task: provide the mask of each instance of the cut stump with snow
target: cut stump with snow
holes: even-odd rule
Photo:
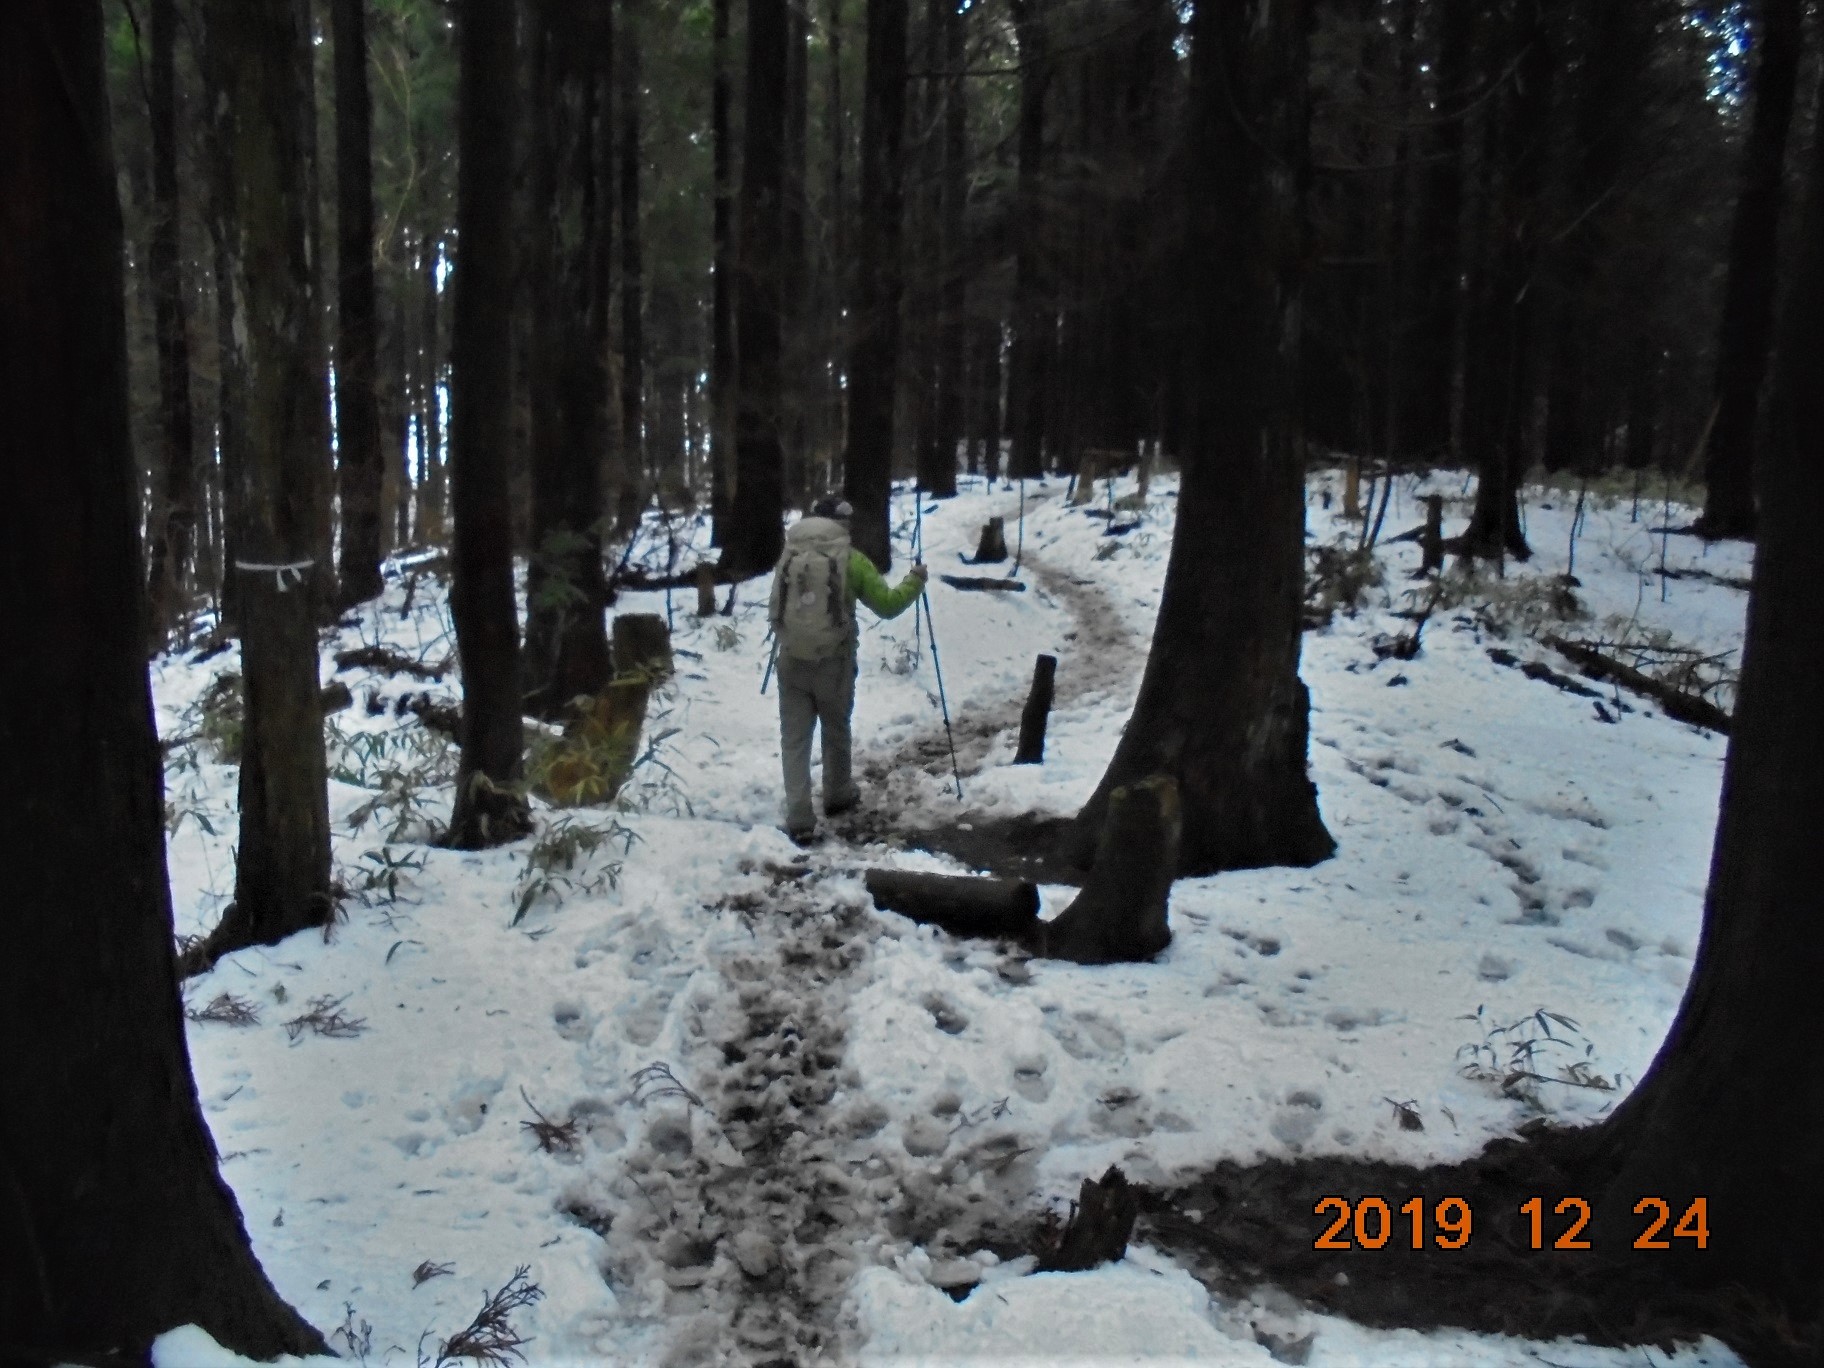
[[[1005,562],[1008,558],[1008,551],[1004,533],[1005,519],[999,515],[991,518],[982,527],[976,551],[971,563],[979,564]]]
[[[1093,866],[1079,895],[1061,915],[1041,928],[1037,954],[1087,964],[1147,961],[1171,943],[1167,904],[1178,863],[1182,813],[1178,783],[1170,775],[1156,775],[1112,791]]]
[[[1037,1272],[1066,1272],[1083,1271],[1123,1259],[1138,1215],[1138,1195],[1118,1167],[1111,1166],[1099,1180],[1084,1179],[1075,1206],[1054,1248],[1040,1252]]]

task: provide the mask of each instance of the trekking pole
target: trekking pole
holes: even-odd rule
[[[778,640],[776,634],[769,633],[772,639],[772,644],[764,674],[760,691],[763,697],[766,693],[774,668],[778,651]]]
[[[950,716],[948,711],[934,627],[931,623],[929,601],[922,592],[918,604],[922,607],[925,617],[926,629],[932,649],[934,671],[938,688],[940,707],[949,748],[957,797],[960,801],[964,795],[955,748]]]

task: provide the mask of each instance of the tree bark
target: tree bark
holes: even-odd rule
[[[944,112],[942,208],[940,266],[942,271],[939,310],[937,395],[935,401],[936,453],[930,470],[921,476],[921,485],[936,497],[953,497],[957,491],[958,446],[966,431],[965,366],[968,344],[966,290],[967,110],[963,72],[965,64],[965,12],[956,0],[943,0]]]
[[[1708,1199],[1710,1237],[1705,1250],[1679,1238],[1654,1259],[1655,1274],[1717,1287],[1737,1284],[1793,1308],[1817,1305],[1824,1245],[1810,1236],[1824,1219],[1824,1161],[1816,1141],[1824,1118],[1824,1060],[1792,1044],[1816,1038],[1816,986],[1824,970],[1824,922],[1803,910],[1816,905],[1817,775],[1824,766],[1824,721],[1816,707],[1815,663],[1824,656],[1824,621],[1816,611],[1815,590],[1824,571],[1824,542],[1810,523],[1824,492],[1824,225],[1824,138],[1814,142],[1809,193],[1792,288],[1786,300],[1768,428],[1760,530],[1733,730],[1724,766],[1721,803],[1698,950],[1685,998],[1653,1065],[1599,1134],[1620,1165],[1604,1197],[1594,1201],[1596,1247],[1627,1251],[1636,1230],[1631,1212],[1643,1193],[1660,1197],[1678,1214],[1697,1196]]]
[[[1706,505],[1696,527],[1708,538],[1752,536],[1756,519],[1754,479],[1760,407],[1773,330],[1786,145],[1792,120],[1802,39],[1801,0],[1762,0],[1755,45],[1762,51],[1756,71],[1753,117],[1744,154],[1742,183],[1731,234],[1729,264],[1719,342],[1716,392],[1719,408],[1705,456]]]
[[[153,299],[160,402],[159,447],[163,479],[148,532],[148,590],[151,607],[151,646],[156,649],[164,642],[190,577],[196,520],[193,420],[187,314],[181,270],[181,212],[177,158],[175,44],[177,21],[174,0],[151,0],[149,21],[151,50],[149,104],[152,182],[152,228],[147,267]]]
[[[1025,942],[1037,937],[1040,900],[1036,886],[1030,882],[970,876],[952,876],[870,868],[865,875],[866,889],[877,907],[899,913],[915,921],[938,926],[956,936],[1007,937]]]
[[[228,256],[233,294],[242,307],[234,337],[235,366],[245,378],[248,426],[232,517],[239,533],[233,570],[240,606],[245,699],[235,897],[199,957],[203,965],[240,946],[274,943],[300,930],[325,925],[331,917],[330,846],[315,624],[333,575],[323,553],[319,513],[327,451],[318,410],[322,400],[322,320],[308,248],[309,211],[296,169],[305,159],[304,109],[294,95],[306,80],[310,51],[301,13],[289,5],[256,9],[228,0],[211,0],[207,13],[209,83],[223,112],[238,234]]]
[[[904,281],[902,253],[903,148],[907,50],[908,0],[868,0],[856,279],[848,368],[849,394],[844,465],[844,493],[853,508],[853,541],[883,572],[891,566],[889,507],[895,434],[894,408],[900,348],[900,307]]]
[[[1184,293],[1192,305],[1183,354],[1187,411],[1179,508],[1155,634],[1134,712],[1098,788],[1073,825],[1067,853],[1079,867],[1092,863],[1114,790],[1160,773],[1176,777],[1182,797],[1183,833],[1177,868],[1187,875],[1266,865],[1309,865],[1333,853],[1307,772],[1308,694],[1298,675],[1303,571],[1303,468],[1294,420],[1307,110],[1307,5],[1200,4],[1193,23]]]
[[[451,493],[454,519],[451,600],[463,685],[462,750],[448,844],[461,849],[479,848],[517,838],[530,827],[526,800],[515,791],[523,770],[517,623],[513,594],[511,515],[506,463],[512,436],[512,208],[504,188],[512,182],[516,84],[514,9],[495,0],[462,0],[458,13],[458,243],[452,340]]]
[[[603,617],[608,592],[602,564],[603,467],[608,448],[605,417],[610,397],[603,328],[610,309],[609,245],[599,239],[613,230],[597,175],[598,150],[611,141],[615,121],[605,19],[587,20],[570,0],[541,0],[530,32],[532,105],[528,125],[536,224],[532,260],[533,324],[530,337],[532,548],[528,561],[526,630],[522,687],[531,710],[549,720],[563,716],[573,697],[596,694],[609,680],[609,655]]]
[[[785,507],[804,508],[809,500],[809,420],[817,376],[811,323],[813,319],[807,227],[809,107],[809,0],[788,5],[781,211],[782,350],[782,496]]]
[[[6,187],[0,237],[0,453],[10,481],[0,512],[0,582],[7,586],[11,626],[33,644],[0,671],[0,748],[30,783],[19,788],[0,837],[0,895],[17,918],[9,939],[21,965],[0,1009],[19,1104],[0,1108],[0,1314],[10,1354],[35,1363],[146,1358],[156,1335],[192,1322],[238,1353],[259,1358],[327,1352],[321,1337],[281,1300],[257,1264],[198,1103],[175,980],[159,754],[144,658],[148,630],[128,408],[122,236],[104,81],[102,7],[96,2],[0,6],[0,184]]]
[[[730,125],[730,0],[712,0],[713,70],[711,130],[713,165],[712,349],[710,375],[710,427],[712,546],[726,544],[734,490],[734,425],[736,378],[736,340],[733,301],[734,246],[732,153]]]
[[[420,328],[419,337],[419,419],[418,423],[420,542],[440,542],[446,531],[447,484],[440,396],[441,345],[439,273],[440,237],[427,212],[419,233]]]
[[[1519,561],[1530,559],[1531,551],[1520,525],[1518,490],[1528,459],[1535,381],[1537,290],[1531,288],[1542,233],[1544,176],[1548,147],[1546,134],[1554,56],[1547,42],[1541,0],[1517,0],[1509,25],[1507,50],[1518,65],[1512,93],[1499,130],[1500,159],[1492,206],[1494,259],[1485,302],[1487,350],[1482,365],[1489,424],[1478,433],[1479,459],[1476,502],[1462,540],[1467,554],[1492,560],[1509,554]]]
[[[1043,476],[1044,390],[1045,359],[1051,348],[1053,324],[1043,297],[1045,288],[1040,260],[1043,214],[1044,108],[1050,76],[1046,28],[1050,0],[1014,0],[1013,10],[1020,57],[1018,144],[1016,256],[1008,405],[1012,439],[1008,475],[1019,479]]]
[[[621,232],[621,450],[623,475],[616,526],[624,533],[631,533],[653,482],[645,439],[644,294],[641,222],[641,139],[642,69],[638,5],[625,2],[620,6],[621,24],[619,48],[618,92],[620,101],[619,188],[618,204]]]
[[[1022,712],[1018,744],[1013,764],[1043,764],[1049,711],[1052,707],[1057,656],[1041,653],[1037,658],[1032,685]]]
[[[739,259],[736,301],[737,375],[735,425],[736,478],[728,531],[724,539],[724,563],[739,577],[761,574],[773,568],[783,545],[782,348],[783,188],[787,46],[787,0],[748,0],[747,61]]]
[[[1178,867],[1183,831],[1183,814],[1178,781],[1161,773],[1111,791],[1092,869],[1078,896],[1065,911],[1042,928],[1037,954],[1088,964],[1149,960],[1165,949],[1172,940],[1168,917],[1169,893]]]
[[[337,350],[337,449],[342,525],[339,571],[341,601],[346,607],[380,594],[382,456],[376,386],[378,320],[373,251],[374,220],[365,0],[333,0],[338,219],[339,340]]]

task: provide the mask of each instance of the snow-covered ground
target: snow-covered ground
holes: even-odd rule
[[[193,1010],[226,993],[258,1005],[258,1024],[192,1023],[198,1089],[259,1256],[281,1292],[345,1354],[406,1363],[456,1332],[521,1265],[545,1295],[512,1317],[533,1363],[835,1360],[871,1363],[1272,1362],[1264,1334],[1313,1333],[1309,1364],[1638,1364],[1642,1353],[1447,1332],[1377,1331],[1302,1310],[1266,1288],[1250,1301],[1219,1300],[1155,1248],[1091,1273],[1037,1274],[984,1248],[1010,1216],[1063,1202],[1109,1163],[1159,1184],[1223,1158],[1334,1154],[1424,1163],[1464,1159],[1534,1115],[1594,1117],[1638,1079],[1672,1018],[1695,949],[1725,742],[1604,691],[1603,709],[1490,660],[1487,646],[1552,659],[1518,634],[1497,642],[1470,601],[1438,610],[1417,659],[1376,661],[1373,638],[1397,631],[1417,547],[1385,547],[1386,587],[1305,640],[1314,775],[1339,854],[1316,869],[1250,871],[1176,885],[1171,948],[1151,965],[1092,968],[1020,958],[873,910],[860,883],[865,867],[956,868],[892,844],[796,849],[779,830],[775,698],[763,694],[765,581],[739,587],[734,615],[699,622],[676,595],[678,674],[652,722],[665,738],[626,812],[539,810],[540,837],[479,855],[420,843],[449,808],[450,753],[414,719],[363,707],[420,692],[453,699],[460,684],[347,673],[357,703],[332,721],[334,856],[354,896],[333,935],[237,954],[186,987]],[[865,629],[855,731],[877,809],[900,828],[1077,808],[1109,759],[1137,688],[1169,549],[1175,482],[1155,480],[1140,528],[1120,537],[1065,501],[1062,482],[1027,487],[1022,594],[931,592],[946,695],[960,741],[965,799],[955,798],[938,715],[932,651],[910,615]],[[1713,653],[1740,648],[1746,549],[1673,538],[1670,565],[1712,577],[1659,580],[1657,542],[1623,502],[1587,508],[1575,568],[1595,618],[1630,618]],[[172,876],[180,933],[207,930],[232,889],[234,773],[197,742],[168,776]],[[442,586],[398,578],[323,653],[381,641],[434,664],[453,650]],[[1574,1020],[1538,1057],[1617,1088],[1538,1084],[1530,1102],[1473,1075],[1545,1011]],[[988,514],[1016,515],[1020,494],[979,484],[923,517],[933,568],[953,570]],[[1492,592],[1523,617],[1526,584],[1563,571],[1572,510],[1565,497],[1530,490],[1527,516],[1539,557]],[[162,735],[189,735],[230,653],[200,665],[165,658],[153,669]],[[1061,657],[1045,766],[1010,767],[1018,707],[1039,651]],[[191,1328],[160,1341],[161,1364],[234,1362]],[[1346,534],[1324,474],[1309,486],[1312,541]],[[359,1025],[351,1035],[286,1029],[319,998]],[[576,1121],[574,1146],[543,1152],[527,1122]],[[1385,531],[1419,522],[1418,485],[1401,485]],[[578,861],[537,884],[529,855],[568,846]],[[1733,1364],[1709,1341],[1652,1363]],[[656,594],[624,597],[620,611],[666,611]],[[895,519],[909,537],[914,504],[902,494]],[[1071,890],[1045,889],[1048,916]]]

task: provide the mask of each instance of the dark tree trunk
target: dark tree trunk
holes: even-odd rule
[[[345,605],[364,601],[380,594],[382,460],[376,385],[378,319],[373,252],[374,219],[366,31],[364,0],[333,0],[338,218],[339,340],[337,351],[337,447],[342,526],[339,572],[341,598]]]
[[[461,759],[448,844],[459,849],[479,848],[517,838],[530,827],[525,799],[515,791],[522,775],[522,727],[507,460],[512,437],[512,205],[505,188],[512,183],[516,101],[514,12],[496,0],[463,0],[458,12],[458,243],[452,335],[451,481],[453,529],[451,601],[463,686]]]
[[[952,497],[957,491],[958,445],[966,431],[965,364],[968,347],[965,274],[967,173],[967,109],[963,71],[965,64],[965,13],[955,0],[943,0],[944,123],[941,240],[942,283],[938,350],[939,366],[935,406],[936,456],[930,471],[921,475],[921,485],[937,497]]]
[[[11,949],[31,971],[14,976],[0,1015],[22,1104],[0,1109],[0,1315],[9,1354],[28,1362],[144,1360],[158,1334],[194,1322],[235,1352],[259,1358],[327,1352],[321,1337],[281,1300],[257,1264],[197,1100],[174,973],[172,918],[165,864],[161,764],[144,661],[147,636],[134,461],[129,432],[122,237],[103,71],[102,6],[92,3],[0,7],[0,185],[6,186],[0,245],[0,459],[9,473],[8,497],[0,506],[0,581],[8,586],[10,625],[33,644],[0,671],[0,744],[16,774],[28,775],[0,836],[0,885],[12,914]]]
[[[843,33],[841,0],[827,0],[826,39],[827,45],[825,131],[827,138],[827,199],[825,214],[830,247],[824,273],[825,338],[829,377],[826,383],[826,409],[820,434],[827,450],[839,448],[845,433],[845,415],[842,373],[847,362],[843,313],[847,293],[845,285],[850,262],[846,186],[848,116],[842,92]]]
[[[1764,496],[1740,679],[1699,946],[1684,1000],[1653,1066],[1599,1134],[1621,1165],[1595,1212],[1610,1225],[1613,1247],[1626,1251],[1636,1230],[1631,1214],[1641,1194],[1658,1195],[1680,1214],[1695,1197],[1707,1198],[1710,1232],[1707,1249],[1678,1238],[1654,1260],[1654,1273],[1717,1287],[1734,1284],[1815,1316],[1824,1254],[1816,1233],[1824,1219],[1824,1153],[1816,1142],[1824,1116],[1824,1067],[1816,1052],[1792,1047],[1816,1038],[1816,987],[1824,971],[1824,923],[1804,910],[1816,907],[1817,776],[1824,767],[1824,723],[1816,706],[1816,662],[1824,656],[1824,621],[1815,608],[1816,587],[1824,573],[1824,543],[1811,523],[1824,495],[1824,198],[1824,138],[1814,141],[1810,195],[1782,327],[1761,477]]]
[[[189,580],[196,520],[193,425],[187,315],[180,265],[180,207],[177,154],[175,54],[176,17],[174,0],[153,0],[150,9],[151,50],[149,104],[153,198],[151,239],[147,263],[153,299],[160,402],[160,465],[164,477],[148,532],[148,588],[151,607],[151,645],[156,648],[164,641]]]
[[[907,65],[907,0],[868,0],[856,276],[848,370],[849,392],[844,464],[844,492],[853,509],[853,542],[884,571],[891,563],[889,508],[894,440],[894,405],[900,346],[900,305],[903,288],[902,234],[904,109]]]
[[[651,483],[645,438],[643,292],[641,216],[641,83],[640,12],[633,3],[621,4],[619,93],[621,106],[618,203],[621,231],[621,449],[623,469],[620,527],[629,532],[638,515],[626,516],[643,498]]]
[[[310,441],[318,457],[308,472],[308,495],[314,527],[314,554],[320,570],[309,585],[318,622],[330,622],[336,617],[338,593],[334,564],[333,495],[335,480],[330,394],[330,377],[322,219],[322,177],[319,138],[319,106],[314,55],[315,7],[313,0],[287,0],[302,45],[287,88],[296,104],[299,134],[291,172],[304,208],[305,259],[316,313],[315,348],[311,361],[314,391],[313,404],[297,417],[309,425]]]
[[[1043,216],[1043,174],[1045,102],[1050,77],[1046,27],[1049,0],[1013,0],[1020,59],[1018,142],[1016,256],[1008,406],[1012,440],[1008,474],[1018,478],[1035,478],[1043,474],[1044,396],[1045,360],[1052,347],[1054,324],[1047,307],[1040,257]]]
[[[1415,400],[1406,418],[1416,446],[1448,449],[1461,460],[1461,446],[1452,432],[1458,382],[1459,339],[1463,321],[1463,204],[1468,168],[1465,154],[1468,107],[1473,96],[1472,44],[1475,6],[1449,3],[1431,6],[1439,26],[1434,96],[1440,117],[1433,162],[1424,172],[1420,260],[1423,282],[1419,306],[1422,325],[1415,333],[1416,354],[1413,359]]]
[[[609,312],[611,246],[598,238],[612,229],[596,172],[603,141],[611,139],[614,116],[605,24],[584,21],[570,0],[540,0],[530,33],[532,202],[537,208],[530,278],[534,297],[530,355],[532,542],[527,581],[527,624],[522,683],[531,710],[546,718],[561,717],[575,696],[598,693],[609,680],[609,656],[603,618],[607,594],[602,562],[601,525],[605,510],[602,471],[608,443],[604,420],[610,398],[602,330],[591,325]]]
[[[297,931],[326,924],[332,915],[329,831],[315,624],[331,569],[324,559],[319,518],[322,476],[328,457],[318,411],[322,398],[322,321],[308,249],[308,209],[296,170],[305,157],[302,101],[282,96],[308,81],[309,41],[300,12],[291,6],[252,9],[233,0],[211,0],[207,13],[209,83],[223,111],[238,233],[228,253],[233,294],[242,307],[233,338],[234,364],[245,378],[248,428],[231,515],[239,533],[233,574],[239,598],[245,694],[235,898],[198,958],[201,964],[240,946],[273,943]]]
[[[727,542],[735,479],[734,422],[737,371],[733,286],[734,246],[732,149],[730,123],[730,0],[713,0],[712,19],[713,46],[712,141],[714,192],[713,210],[712,331],[710,382],[710,429],[712,544],[720,547]]]
[[[1463,538],[1466,554],[1493,559],[1508,555],[1524,562],[1532,553],[1520,525],[1518,490],[1527,463],[1534,395],[1538,289],[1532,288],[1544,213],[1541,201],[1548,150],[1546,135],[1554,57],[1545,35],[1542,0],[1517,0],[1510,24],[1509,51],[1517,65],[1509,109],[1502,115],[1500,172],[1493,205],[1494,263],[1488,287],[1486,330],[1489,344],[1483,377],[1491,422],[1480,434],[1476,503]]]
[[[1697,526],[1707,538],[1746,537],[1754,532],[1756,509],[1754,482],[1759,408],[1772,336],[1786,145],[1792,120],[1802,36],[1801,0],[1762,0],[1755,41],[1762,53],[1757,66],[1753,117],[1744,154],[1741,187],[1730,240],[1729,268],[1719,340],[1716,391],[1718,407],[1705,457],[1706,505]]]
[[[740,577],[771,570],[782,548],[783,523],[782,286],[783,248],[782,197],[786,114],[787,0],[749,0],[740,241],[736,299],[737,367],[735,429],[736,480],[724,550],[724,564]]]
[[[1206,0],[1195,13],[1187,148],[1188,235],[1180,263],[1189,310],[1183,357],[1189,408],[1177,523],[1154,638],[1135,708],[1106,774],[1071,830],[1070,855],[1079,866],[1092,862],[1114,790],[1162,773],[1177,778],[1183,803],[1179,871],[1187,875],[1266,865],[1309,865],[1333,853],[1307,772],[1308,694],[1298,674],[1303,576],[1303,483],[1294,389],[1307,131],[1307,6]]]
[[[209,231],[211,240],[218,372],[216,434],[221,464],[222,508],[222,582],[219,631],[238,635],[240,619],[240,577],[234,568],[241,541],[237,518],[243,456],[246,392],[240,357],[234,340],[237,329],[230,246],[237,238],[232,177],[227,151],[229,131],[225,109],[213,99],[210,103],[209,164]]]
[[[783,499],[787,507],[800,508],[807,503],[809,424],[815,370],[812,358],[810,275],[807,236],[807,176],[809,120],[809,18],[805,2],[787,5],[786,115],[784,128],[781,218],[782,337],[783,341],[782,420]]]

